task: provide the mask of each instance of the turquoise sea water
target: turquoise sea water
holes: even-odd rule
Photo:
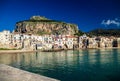
[[[53,52],[47,52],[29,53],[5,54],[0,54],[0,64],[5,64],[9,65],[25,70],[35,73],[43,75],[64,81],[120,81],[120,49],[87,49],[85,50],[78,50],[74,51],[70,50],[69,51]]]

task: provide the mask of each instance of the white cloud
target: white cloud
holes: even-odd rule
[[[109,20],[111,19],[105,20],[104,20],[100,23],[103,25],[107,26],[112,25],[116,25],[118,28],[120,26],[120,22],[118,18],[115,18],[115,20]]]

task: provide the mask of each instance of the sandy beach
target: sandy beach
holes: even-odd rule
[[[34,52],[38,52],[34,50],[0,50],[0,54],[1,54],[5,53],[3,54],[8,53],[25,53]]]

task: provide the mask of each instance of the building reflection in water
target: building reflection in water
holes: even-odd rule
[[[0,62],[1,64],[5,64],[13,66],[18,68],[22,68],[26,69],[31,68],[37,68],[52,69],[56,68],[60,67],[58,68],[63,68],[68,67],[75,68],[79,66],[83,67],[87,66],[92,67],[96,67],[96,64],[98,68],[106,66],[110,63],[111,65],[116,63],[117,64],[120,60],[120,56],[119,52],[120,53],[119,49],[87,49],[85,50],[77,50],[73,51],[73,50],[57,52],[44,52],[28,53],[24,53],[18,54],[20,53],[14,54],[0,54]]]
[[[27,69],[25,70],[30,69],[36,69],[40,68],[46,70],[62,69],[65,68],[69,70],[71,70],[71,68],[75,68],[74,69],[79,67],[79,69],[81,69],[80,67],[85,67],[90,68],[94,67],[99,68],[103,68],[107,67],[107,65],[111,66],[111,67],[115,65],[118,65],[120,61],[120,50],[118,49],[88,49],[84,50],[73,50],[75,51],[71,50],[58,52],[44,52],[28,53],[22,53],[18,54],[20,53],[14,54],[0,54],[0,63],[3,64],[1,63],[13,66],[18,68]],[[109,67],[108,68],[109,70]]]

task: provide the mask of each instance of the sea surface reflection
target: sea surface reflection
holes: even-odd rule
[[[71,50],[58,52],[43,52],[29,53],[5,54],[0,54],[0,64],[5,64],[19,68],[25,70],[35,73],[58,79],[62,81],[120,81],[120,49],[87,49],[83,50],[74,50],[76,51]]]

